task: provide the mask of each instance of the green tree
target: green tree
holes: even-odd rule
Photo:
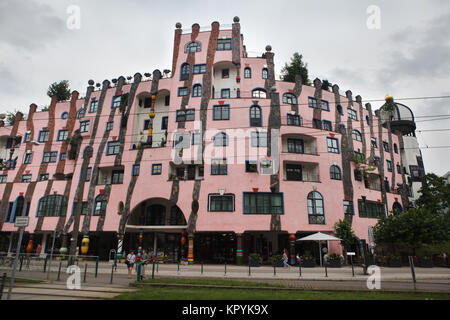
[[[420,195],[418,199],[414,203],[415,208],[427,208],[435,213],[441,212],[442,213],[447,212],[450,207],[450,184],[447,184],[444,178],[431,173],[423,176],[423,185],[419,191]]]
[[[19,111],[15,109],[14,112],[7,112],[6,114],[6,118],[5,118],[7,122],[8,125],[13,125],[15,121],[17,112]]]
[[[341,239],[341,244],[343,247],[345,261],[347,261],[346,257],[347,253],[348,250],[355,240],[355,236],[354,232],[351,227],[350,223],[344,220],[339,219],[339,221],[335,223],[334,228],[336,238],[337,237]]]
[[[67,80],[63,80],[59,82],[55,82],[50,85],[48,89],[47,94],[49,97],[56,95],[58,103],[60,101],[66,101],[70,99],[71,97],[71,92],[69,86],[69,81]]]
[[[309,79],[308,74],[307,63],[302,62],[303,56],[296,51],[291,59],[290,64],[286,63],[284,67],[282,68],[281,73],[281,80],[288,82],[295,82],[295,77],[297,74],[301,76],[302,84],[311,85],[311,81]]]

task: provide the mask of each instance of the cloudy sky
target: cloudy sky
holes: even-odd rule
[[[250,55],[260,54],[268,43],[272,46],[278,73],[294,52],[300,52],[308,64],[310,78],[327,79],[344,91],[351,90],[355,96],[359,94],[364,100],[381,99],[388,93],[400,98],[450,96],[450,0],[400,0],[396,1],[358,0],[337,1],[333,0],[308,1],[304,0],[277,1],[253,0],[204,1],[158,0],[0,0],[0,112],[20,110],[26,113],[31,102],[43,107],[50,103],[46,93],[49,83],[65,79],[69,80],[72,88],[84,95],[89,78],[99,82],[107,79],[171,68],[175,23],[180,21],[185,29],[195,23],[208,27],[213,21],[231,25],[234,16],[239,16],[245,44]],[[450,145],[449,132],[439,129],[450,129],[450,98],[405,100],[401,101],[411,107],[416,117],[418,130],[417,135],[423,154],[426,171],[442,175],[450,170],[450,148],[431,148]],[[75,4],[80,10],[80,29],[69,29],[66,22],[73,16],[67,9]],[[368,20],[372,27],[374,22],[380,21],[379,28],[368,28]],[[379,9],[379,20],[374,15],[373,6]],[[383,102],[371,102],[374,108],[379,108]]]

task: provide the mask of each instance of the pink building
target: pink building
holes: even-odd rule
[[[187,32],[178,23],[175,32],[172,70],[155,71],[151,74],[135,74],[133,79],[118,78],[95,85],[91,79],[84,98],[74,91],[69,102],[58,102],[53,98],[48,111],[36,113],[36,105],[32,104],[26,121],[19,112],[13,126],[0,126],[0,156],[3,168],[0,177],[0,251],[13,251],[18,232],[14,225],[15,216],[30,216],[30,224],[26,229],[24,248],[32,238],[34,247],[41,243],[44,252],[50,252],[51,233],[58,230],[57,248],[69,248],[74,229],[79,228],[78,246],[83,236],[89,236],[89,254],[106,257],[111,250],[123,251],[148,249],[167,255],[170,262],[185,257],[192,261],[241,263],[251,253],[260,253],[264,260],[288,248],[293,258],[296,252],[316,254],[318,244],[293,241],[317,231],[333,234],[333,225],[340,219],[349,220],[359,240],[353,249],[359,252],[368,242],[368,229],[382,216],[408,206],[407,184],[401,154],[403,130],[390,130],[359,96],[353,97],[351,90],[342,95],[338,86],[315,79],[312,86],[302,84],[299,76],[295,83],[274,80],[274,54],[268,45],[262,57],[248,57],[241,33],[238,17],[231,26],[224,28],[214,21],[204,32],[197,23]],[[340,244],[329,242],[330,251],[341,252]],[[367,164],[357,162],[366,159]]]

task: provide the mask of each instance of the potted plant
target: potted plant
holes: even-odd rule
[[[333,268],[339,268],[341,267],[341,263],[343,258],[341,255],[335,253],[331,253],[328,257],[327,266]]]
[[[433,266],[433,262],[431,256],[421,256],[423,257],[419,257],[418,266],[421,267],[428,268],[432,268]]]
[[[391,254],[388,258],[388,263],[387,261],[388,267],[401,267],[402,265],[400,256],[392,255]]]
[[[283,255],[279,254],[275,255],[273,255],[272,260],[274,266],[279,267],[283,267]]]
[[[315,267],[316,265],[315,260],[313,256],[308,254],[306,254],[301,257],[301,263],[302,267]]]
[[[257,253],[251,253],[249,256],[249,265],[252,267],[259,267],[260,265],[260,255]]]

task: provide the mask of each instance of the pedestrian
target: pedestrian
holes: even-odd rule
[[[148,263],[150,258],[149,259],[149,255],[148,255],[146,250],[143,250],[141,258],[142,273],[142,277],[146,276],[145,275],[145,267]]]
[[[288,256],[287,251],[288,250],[284,249],[283,254],[283,267],[290,267],[290,265],[288,263]]]
[[[128,271],[128,278],[131,278],[132,271],[136,260],[136,255],[135,257],[134,251],[130,251],[130,252],[127,256],[126,265],[127,263]]]
[[[300,264],[301,262],[301,256],[300,258],[299,253],[297,253],[296,256],[297,263]]]

